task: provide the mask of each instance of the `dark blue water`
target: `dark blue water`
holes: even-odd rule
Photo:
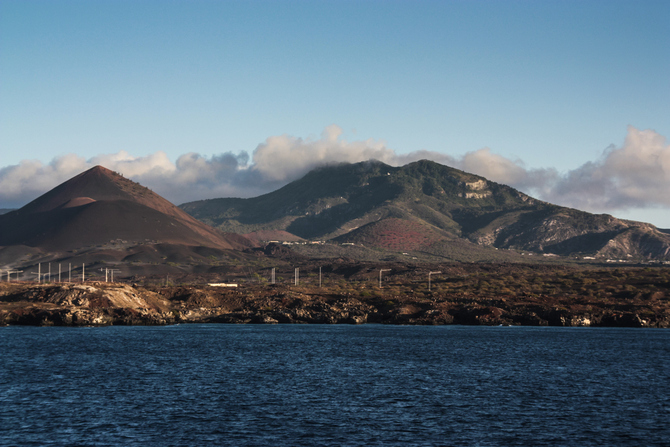
[[[124,445],[151,446],[242,445],[485,445],[670,445],[670,330],[488,327],[294,326],[183,325],[167,327],[55,328],[0,327],[0,444],[5,445]]]

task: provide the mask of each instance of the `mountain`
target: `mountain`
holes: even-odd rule
[[[248,199],[223,198],[186,203],[180,207],[194,217],[224,231],[247,233],[285,231],[303,239],[335,241],[403,251],[416,250],[441,255],[458,245],[460,251],[478,247],[515,250],[535,254],[645,260],[665,260],[670,258],[670,235],[649,224],[618,219],[608,215],[596,215],[539,201],[508,186],[427,160],[423,160],[400,167],[393,167],[377,161],[326,166],[312,171],[302,178],[266,195]]]
[[[142,244],[165,244],[185,246],[200,246],[221,249],[242,249],[253,245],[248,239],[237,235],[226,235],[193,218],[183,211],[152,191],[101,166],[97,166],[72,178],[19,209],[0,216],[0,246],[26,246],[46,252],[78,250],[115,243],[127,246]]]

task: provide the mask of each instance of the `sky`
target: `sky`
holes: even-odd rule
[[[89,167],[101,164],[147,186],[175,203],[218,197],[251,197],[274,190],[325,163],[363,161],[372,157],[396,166],[426,158],[483,176],[552,203],[670,227],[670,1],[571,0],[313,1],[95,0],[0,0],[0,208],[17,208]]]

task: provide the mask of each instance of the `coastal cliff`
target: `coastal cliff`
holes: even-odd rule
[[[665,269],[625,269],[531,272],[521,275],[518,270],[487,271],[483,266],[436,283],[432,292],[408,280],[392,282],[381,290],[373,281],[360,281],[353,287],[341,282],[327,287],[259,284],[248,284],[230,288],[207,285],[159,286],[111,283],[64,284],[36,284],[2,283],[0,287],[0,325],[52,325],[75,326],[128,325],[158,325],[184,323],[316,324],[361,324],[366,323],[428,325],[458,324],[465,325],[599,326],[622,327],[670,327],[670,303]]]

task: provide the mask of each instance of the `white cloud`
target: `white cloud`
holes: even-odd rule
[[[517,184],[523,181],[528,173],[519,162],[514,162],[502,156],[492,153],[489,148],[484,148],[473,152],[467,152],[460,162],[461,169],[467,172],[475,172],[485,177],[501,183],[510,184]]]
[[[267,180],[281,183],[298,178],[317,166],[337,162],[348,162],[352,163],[374,159],[386,162],[392,162],[395,157],[395,152],[387,148],[384,142],[372,140],[349,142],[340,138],[343,130],[334,124],[324,130],[320,139],[315,140],[298,138],[286,135],[276,136],[271,137],[257,147],[253,154],[251,169],[260,174]]]
[[[659,207],[670,207],[670,146],[666,138],[652,130],[639,130],[631,126],[621,147],[609,147],[598,160],[587,163],[554,180],[548,186],[544,195],[547,200],[558,203],[598,212],[636,208]]]
[[[141,177],[169,176],[173,175],[176,170],[175,166],[162,150],[144,157],[134,157],[125,151],[121,151],[115,154],[107,154],[101,155],[91,158],[88,162],[89,166],[101,165],[113,170],[121,173],[125,176],[132,178]]]
[[[342,131],[337,125],[327,126],[319,139],[305,139],[287,135],[271,136],[256,147],[251,156],[244,152],[237,154],[228,152],[209,158],[192,152],[183,154],[173,163],[163,151],[138,158],[124,151],[113,154],[104,154],[88,159],[72,154],[58,157],[47,164],[34,160],[25,160],[18,164],[0,169],[0,207],[16,207],[24,204],[86,169],[99,164],[147,186],[175,203],[218,197],[250,197],[271,191],[302,176],[317,166],[340,162],[352,163],[373,159],[397,166],[421,159],[428,159],[483,176],[493,181],[510,185],[541,199],[594,212],[609,212],[634,208],[667,207],[670,203],[670,148],[665,137],[651,130],[640,130],[630,127],[622,147],[610,147],[599,159],[562,174],[551,168],[529,169],[519,160],[511,160],[484,148],[456,157],[432,151],[419,151],[399,155],[381,140],[348,141],[342,138]]]
[[[158,152],[145,157],[134,157],[123,150],[118,153],[99,155],[88,160],[80,156],[70,154],[54,158],[50,163],[46,164],[36,160],[25,160],[16,165],[0,168],[0,207],[7,208],[21,206],[46,192],[59,184],[96,165],[102,165],[110,169],[121,173],[130,178],[150,178],[169,177],[176,169],[163,152]]]
[[[46,165],[37,160],[23,160],[17,165],[10,166],[0,169],[0,203],[9,203],[4,206],[15,206],[19,204],[23,204],[84,170],[88,167],[84,158],[73,155],[67,155],[53,160],[50,164]]]

